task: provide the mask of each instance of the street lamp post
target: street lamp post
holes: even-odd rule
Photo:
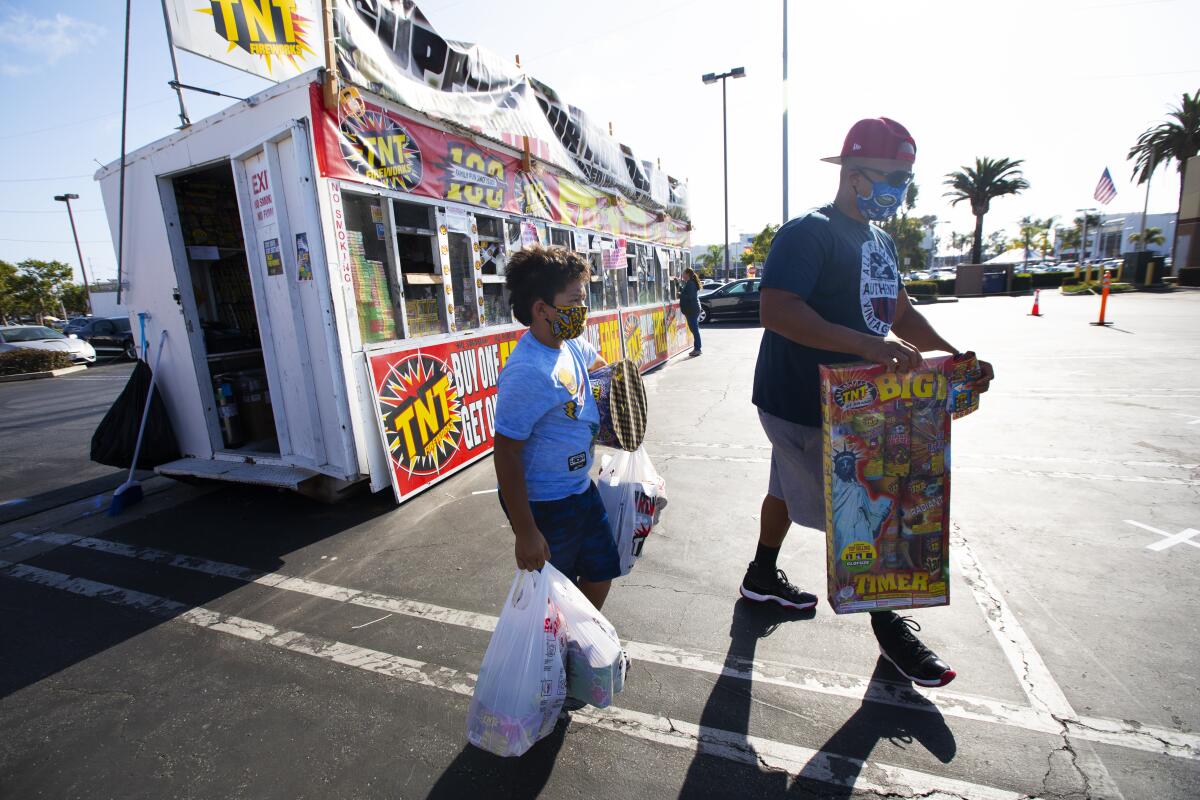
[[[70,203],[70,201],[79,199],[78,194],[64,194],[53,197],[57,201],[64,202],[67,208],[74,240],[79,260],[87,304],[87,313],[92,315],[93,311],[91,294],[86,272],[86,268],[81,249]]]
[[[731,265],[729,247],[729,213],[728,190],[728,149],[726,79],[731,78],[744,78],[746,73],[744,67],[737,67],[721,74],[709,73],[702,76],[703,84],[711,84],[720,81],[722,86],[723,155],[724,171],[724,275],[727,282],[730,278]]]

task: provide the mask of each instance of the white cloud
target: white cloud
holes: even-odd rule
[[[0,65],[0,75],[7,77],[18,77],[31,74],[35,71],[31,67],[19,64],[5,63]]]
[[[38,18],[24,11],[10,11],[0,22],[0,43],[11,45],[48,64],[52,64],[64,57],[85,49],[99,41],[106,31],[103,27],[59,12],[52,17]],[[6,64],[2,69],[5,74],[14,74],[9,70],[21,68]]]

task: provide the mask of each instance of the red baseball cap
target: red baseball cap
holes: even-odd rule
[[[821,159],[826,162],[840,164],[847,158],[876,159],[911,162],[915,162],[916,148],[915,141],[904,126],[893,120],[885,117],[862,119],[854,124],[847,135],[840,155]]]

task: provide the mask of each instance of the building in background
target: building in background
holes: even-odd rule
[[[1119,258],[1125,253],[1139,250],[1138,246],[1130,240],[1131,236],[1140,233],[1142,226],[1142,216],[1140,211],[1124,213],[1108,213],[1101,215],[1101,224],[1098,228],[1090,227],[1087,234],[1086,258],[1091,259]],[[1175,236],[1177,213],[1153,213],[1146,215],[1146,229],[1158,227],[1162,232],[1164,243],[1160,245],[1148,245],[1145,250],[1160,256],[1170,255],[1172,243]],[[1079,255],[1075,248],[1059,248],[1056,244],[1055,254],[1059,261],[1078,261]]]
[[[128,311],[125,306],[117,302],[117,281],[113,280],[94,282],[90,288],[94,317],[111,317],[128,316]]]
[[[1200,267],[1200,155],[1188,160],[1179,214],[1180,220],[1173,237],[1168,237],[1168,242],[1174,245],[1174,259],[1173,270],[1176,275],[1179,269],[1186,267]]]

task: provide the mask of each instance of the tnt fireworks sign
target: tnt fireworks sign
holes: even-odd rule
[[[271,80],[282,81],[325,64],[321,42],[321,9],[319,0],[168,0],[167,7],[170,16],[174,46]]]
[[[372,378],[380,433],[389,461],[392,484],[399,502],[487,455],[494,445],[496,388],[499,373],[522,332],[523,328],[461,341],[367,355]]]

